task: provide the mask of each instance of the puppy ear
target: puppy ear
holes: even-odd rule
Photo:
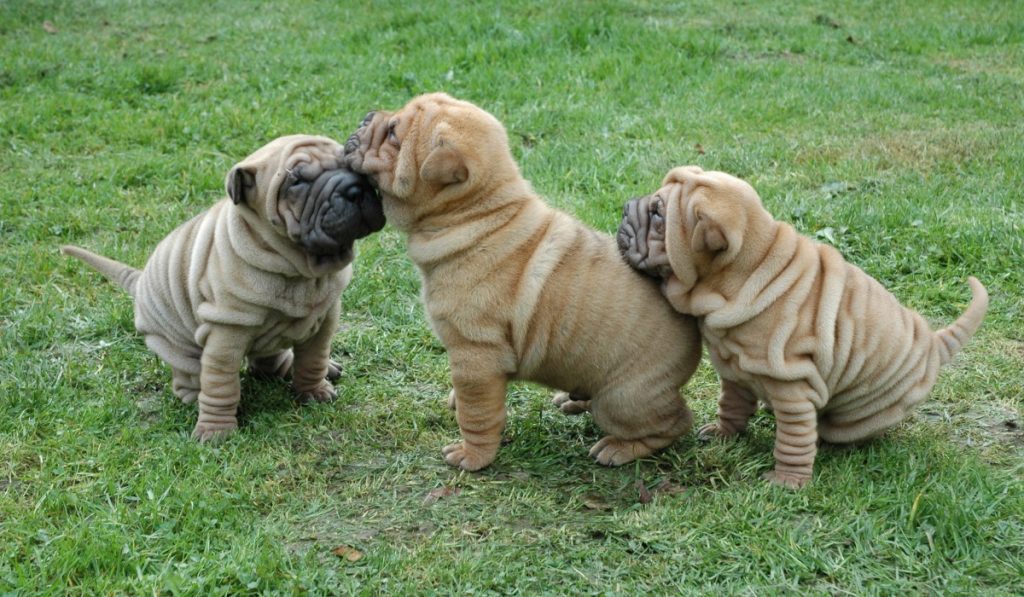
[[[715,186],[702,184],[691,191],[692,209],[692,228],[690,232],[691,251],[717,253],[725,251],[737,252],[742,244],[742,235],[745,228],[745,214],[741,207],[728,200],[728,194],[722,195]]]
[[[463,182],[468,179],[469,173],[464,157],[456,150],[450,146],[442,143],[432,150],[422,164],[420,170],[420,178],[428,183],[446,185]]]
[[[662,186],[674,183],[684,184],[689,180],[703,174],[704,170],[698,166],[694,165],[675,167],[667,173],[662,182]]]
[[[256,172],[254,168],[237,165],[229,171],[226,180],[226,187],[227,193],[235,205],[244,204],[248,204],[249,195],[254,191],[256,184],[255,176]]]
[[[721,222],[708,212],[711,210],[701,210],[695,210],[696,224],[691,235],[691,249],[695,252],[720,252],[729,248],[729,242]]]

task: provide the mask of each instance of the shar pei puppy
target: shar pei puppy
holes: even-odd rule
[[[728,437],[743,431],[759,400],[769,405],[776,415],[775,468],[764,476],[773,483],[798,489],[811,478],[819,438],[832,443],[849,443],[870,438],[901,421],[909,410],[926,398],[942,365],[948,363],[980,326],[989,304],[986,289],[973,277],[968,280],[974,297],[964,314],[949,327],[933,333],[922,316],[902,306],[880,283],[844,259],[834,248],[799,235],[792,226],[772,219],[750,184],[727,174],[689,166],[670,170],[657,193],[628,201],[618,235],[620,250],[633,267],[663,279],[663,294],[678,311],[696,317],[722,385],[716,422],[701,428],[700,435]]]
[[[440,93],[418,96],[396,112],[372,112],[345,145],[351,168],[369,176],[379,189],[388,221],[407,235],[408,252],[422,279],[422,299],[429,323],[448,351],[453,389],[450,395],[463,440],[442,448],[446,463],[472,471],[488,466],[496,456],[506,418],[506,384],[511,380],[535,381],[563,391],[555,396],[555,402],[566,414],[588,410],[606,435],[589,452],[604,465],[620,465],[659,450],[690,429],[693,417],[679,393],[699,362],[701,347],[695,320],[672,311],[652,280],[632,270],[619,256],[614,239],[545,204],[521,175],[509,147],[505,129],[495,117],[476,106]]]
[[[232,168],[226,178],[227,197],[171,232],[159,243],[142,271],[74,246],[63,246],[62,251],[87,263],[126,290],[134,299],[135,326],[151,349],[173,369],[173,392],[186,403],[198,400],[199,417],[192,436],[201,441],[222,437],[237,428],[236,412],[240,399],[240,368],[247,357],[253,373],[292,378],[292,386],[301,401],[326,401],[336,396],[330,381],[341,373],[330,359],[330,342],[338,323],[341,294],[352,278],[353,242],[383,227],[384,217],[378,195],[366,179],[343,166],[343,146],[325,137],[294,135],[275,139]]]

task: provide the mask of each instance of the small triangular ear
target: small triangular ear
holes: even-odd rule
[[[244,204],[248,204],[249,198],[252,192],[254,192],[256,184],[256,172],[254,168],[237,165],[229,171],[226,180],[226,187],[227,193],[235,205]]]
[[[722,224],[707,210],[703,210],[699,208],[695,211],[696,223],[691,234],[691,248],[695,253],[704,251],[717,252],[726,250],[729,246],[729,242]]]
[[[429,183],[447,185],[466,181],[469,175],[468,168],[461,153],[448,145],[441,144],[431,152],[421,166],[420,171],[420,178]]]

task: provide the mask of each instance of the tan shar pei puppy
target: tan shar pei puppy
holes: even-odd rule
[[[448,351],[453,387],[450,399],[464,440],[442,449],[447,463],[472,471],[488,466],[496,456],[506,418],[506,384],[513,379],[536,381],[566,392],[556,395],[555,402],[567,414],[589,409],[605,436],[589,452],[604,465],[621,465],[665,447],[691,427],[692,416],[679,391],[698,365],[701,347],[695,321],[673,311],[660,295],[656,284],[624,264],[613,239],[546,205],[521,175],[510,151],[504,127],[492,115],[469,103],[438,93],[417,97],[396,113],[372,112],[346,145],[350,167],[369,176],[379,189],[388,221],[408,235],[408,251],[422,278],[422,298],[430,324]]]
[[[655,194],[630,201],[626,205],[618,239],[623,255],[633,267],[664,279],[662,292],[678,311],[697,317],[712,361],[722,381],[717,421],[700,429],[702,436],[731,436],[743,431],[759,400],[768,404],[776,415],[775,469],[765,475],[768,480],[794,489],[811,479],[818,438],[838,444],[867,439],[900,422],[908,411],[927,397],[941,366],[949,362],[980,325],[988,306],[987,290],[973,277],[968,280],[974,297],[966,312],[952,325],[933,334],[923,317],[904,307],[881,284],[847,261],[832,247],[799,235],[791,225],[774,220],[749,184],[728,174],[687,166],[670,171]]]
[[[186,403],[199,399],[199,417],[192,436],[202,441],[220,438],[237,428],[236,413],[240,398],[239,371],[246,356],[254,373],[292,378],[292,386],[301,401],[326,401],[336,396],[330,381],[340,374],[337,364],[329,360],[330,342],[338,323],[341,294],[352,278],[353,242],[383,227],[384,219],[379,197],[365,178],[342,166],[343,146],[328,138],[296,135],[275,139],[232,168],[226,179],[227,197],[171,232],[156,248],[142,271],[73,246],[62,246],[63,252],[81,259],[124,288],[134,298],[135,326],[145,337],[147,346],[172,367],[174,393]]]

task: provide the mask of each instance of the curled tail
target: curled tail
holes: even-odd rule
[[[117,284],[134,298],[136,285],[141,271],[120,262],[101,256],[79,247],[70,245],[65,245],[60,248],[62,253],[78,258],[98,271],[106,277]]]
[[[972,300],[966,311],[954,322],[949,326],[935,332],[935,343],[939,352],[941,365],[945,365],[960,351],[962,347],[974,334],[980,325],[987,311],[989,299],[985,288],[975,277],[969,277],[968,281],[972,291]]]

